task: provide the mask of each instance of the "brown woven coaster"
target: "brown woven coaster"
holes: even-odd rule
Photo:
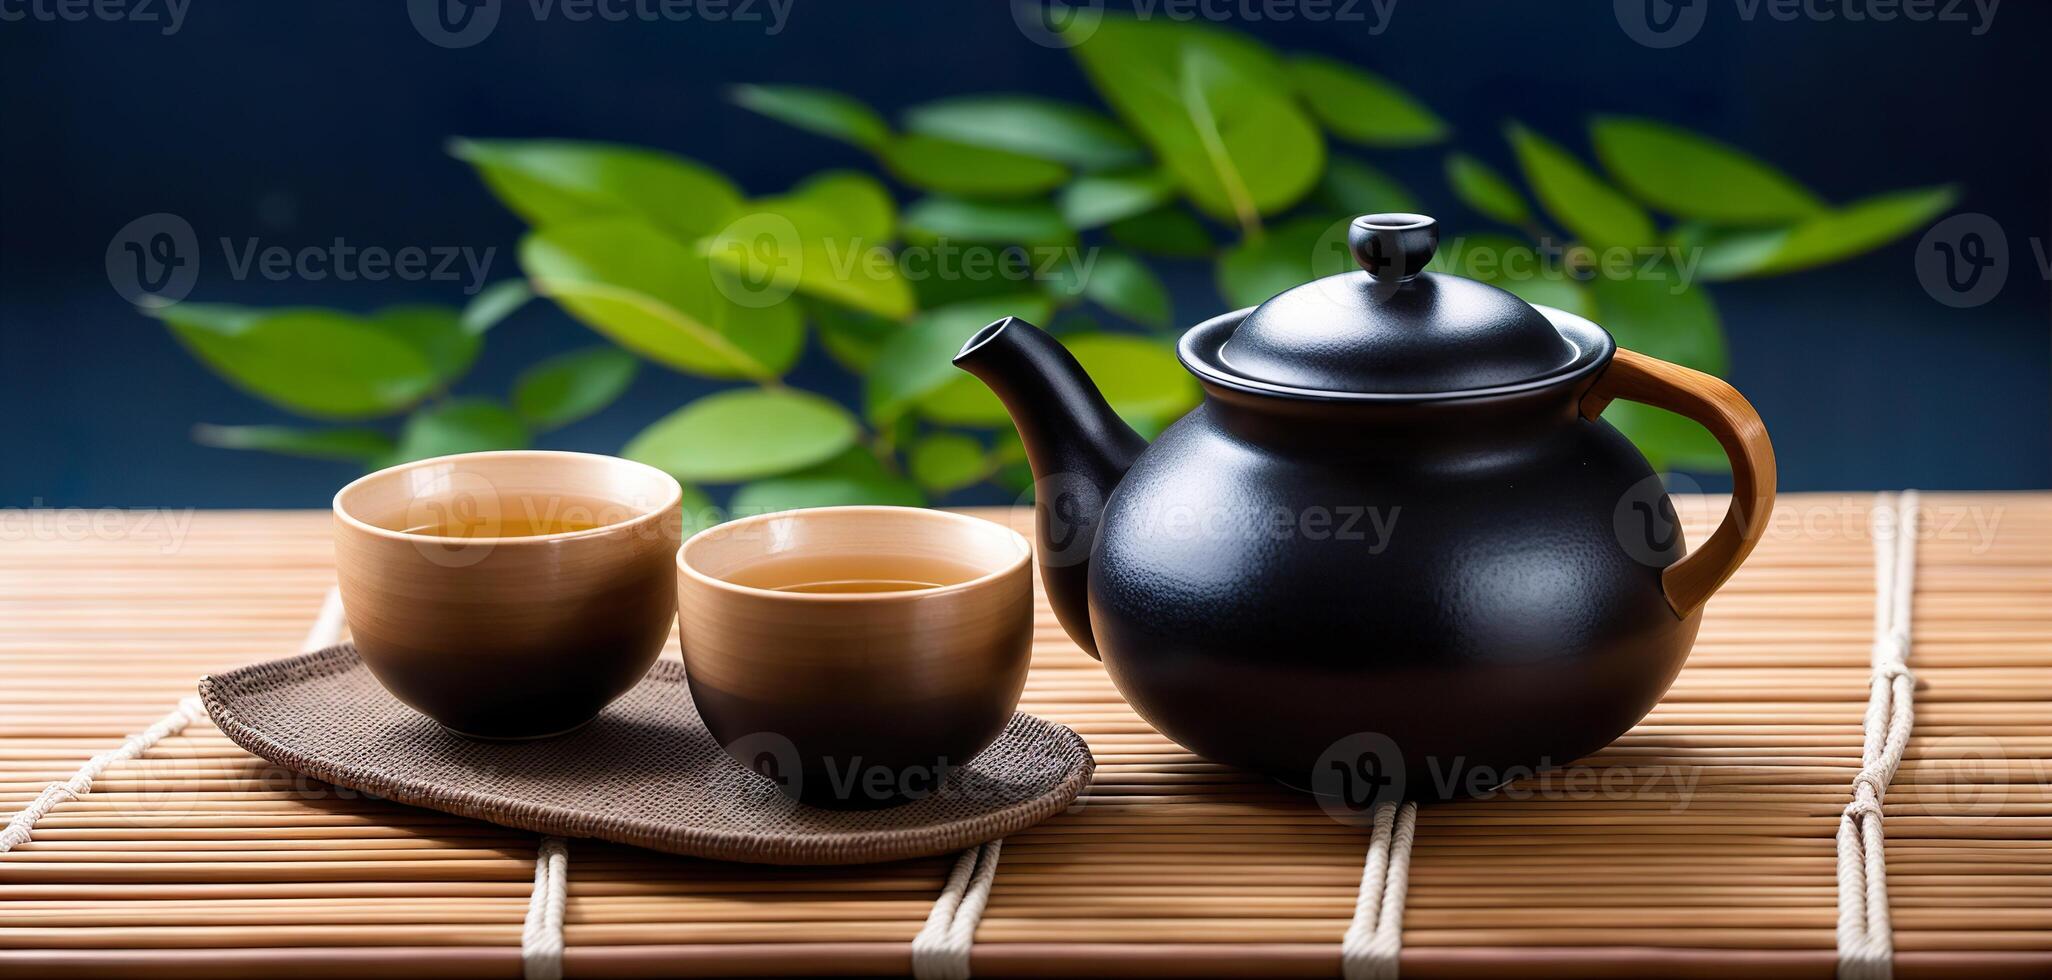
[[[1089,780],[1095,763],[1082,739],[1066,727],[1019,712],[996,742],[965,766],[950,771],[936,794],[892,808],[858,811],[825,810],[792,802],[768,779],[735,763],[705,729],[691,700],[681,661],[659,660],[640,684],[575,733],[541,741],[491,744],[455,736],[385,692],[347,643],[320,651],[201,678],[198,690],[216,724],[237,744],[264,759],[317,778],[384,798],[546,834],[596,838],[691,856],[766,864],[842,864],[879,862],[955,851],[1030,827],[1069,807]]]

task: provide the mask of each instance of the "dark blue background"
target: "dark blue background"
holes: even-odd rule
[[[232,281],[220,257],[220,237],[282,245],[497,246],[494,279],[517,274],[511,251],[522,227],[441,146],[448,135],[585,138],[654,145],[710,163],[758,194],[775,191],[824,166],[871,167],[858,151],[786,128],[723,102],[722,87],[736,81],[805,83],[844,89],[887,112],[949,94],[1016,89],[1096,102],[1068,54],[1027,41],[1001,0],[899,3],[799,0],[783,33],[767,37],[760,24],[537,22],[526,0],[506,0],[496,32],[477,47],[445,51],[415,33],[399,1],[193,2],[181,32],[167,38],[146,23],[0,23],[0,80],[8,99],[0,130],[0,418],[7,420],[0,504],[320,506],[352,467],[201,448],[189,440],[191,424],[289,421],[211,375],[109,287],[102,254],[117,229],[145,213],[176,212],[197,229],[204,257],[194,300],[371,308],[404,301],[462,302],[456,284]],[[1733,350],[1733,379],[1769,420],[1780,454],[1783,489],[2052,487],[2052,393],[2046,288],[2030,238],[2047,239],[2046,5],[2009,0],[1979,38],[1964,23],[1745,21],[1739,0],[1711,0],[1701,36],[1671,51],[1639,47],[1621,31],[1609,4],[1397,2],[1388,31],[1301,20],[1234,24],[1281,48],[1319,51],[1369,66],[1409,87],[1454,123],[1457,144],[1509,169],[1499,124],[1514,117],[1579,148],[1590,113],[1626,113],[1670,119],[1758,152],[1838,202],[1899,188],[1956,181],[1965,191],[1957,210],[1989,213],[2006,229],[2013,261],[2007,286],[1991,304],[1959,311],[1930,300],[1913,275],[1914,236],[1856,261],[1793,277],[1715,286]],[[520,367],[593,338],[554,307],[536,303],[496,329],[463,392],[502,393]],[[641,425],[713,386],[651,367],[617,406],[543,440],[547,446],[615,451]],[[1443,187],[1440,149],[1366,154],[1407,180],[1454,227],[1476,227]],[[1173,271],[1178,322],[1187,324],[1222,308],[1201,264]],[[800,369],[799,383],[849,395],[854,385],[814,350]]]

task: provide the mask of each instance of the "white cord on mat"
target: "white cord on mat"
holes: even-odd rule
[[[345,626],[344,611],[338,586],[331,586],[326,593],[315,621],[301,644],[302,651],[311,652],[331,646],[339,641]]]
[[[1889,785],[1902,760],[1912,730],[1914,678],[1907,665],[1910,652],[1916,557],[1917,492],[1912,490],[1895,497],[1885,494],[1878,496],[1869,521],[1875,548],[1875,625],[1869,700],[1864,719],[1862,766],[1853,779],[1853,797],[1844,810],[1837,836],[1838,924],[1838,976],[1850,980],[1888,980],[1892,975],[1893,940],[1887,893],[1882,804]]]
[[[521,955],[524,980],[562,980],[565,944],[563,933],[567,888],[567,842],[562,838],[550,836],[542,839],[538,848],[534,884],[523,932]]]
[[[97,755],[81,766],[68,781],[50,785],[0,829],[0,854],[30,840],[36,823],[56,806],[89,793],[94,780],[112,765],[135,758],[164,739],[181,733],[191,722],[205,716],[204,707],[196,697],[181,699],[175,710],[145,730],[129,737],[116,749]],[[332,645],[341,635],[344,621],[339,589],[332,586],[326,594],[320,611],[303,644],[303,649],[312,650]]]
[[[193,721],[205,716],[205,710],[197,698],[189,697],[181,700],[175,710],[141,732],[129,737],[117,748],[95,756],[80,767],[69,780],[49,786],[10,820],[0,832],[0,854],[32,839],[34,825],[52,809],[61,803],[87,795],[95,779],[114,764],[136,758],[164,739],[180,733]]]
[[[1398,974],[1404,904],[1407,892],[1410,857],[1415,835],[1417,803],[1379,803],[1373,814],[1373,829],[1353,918],[1343,938],[1341,950],[1342,974],[1345,980],[1393,980]]]
[[[970,955],[974,935],[989,899],[999,860],[1002,840],[996,840],[964,851],[958,858],[921,931],[912,941],[912,973],[917,980],[967,980],[970,976]]]

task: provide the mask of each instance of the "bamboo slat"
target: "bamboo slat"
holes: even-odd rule
[[[1830,976],[1834,963],[1834,833],[1859,761],[1873,597],[1868,493],[1785,496],[1756,555],[1709,606],[1696,650],[1667,699],[1634,731],[1569,770],[1522,780],[1494,796],[1421,810],[1408,894],[1403,963],[1405,976]],[[56,807],[28,843],[0,857],[0,975],[516,977],[536,841],[529,835],[364,797],[250,758],[203,721],[99,777],[92,794]],[[1198,759],[1151,731],[1054,623],[1043,601],[1023,708],[1075,727],[1101,763],[1082,807],[1008,840],[972,960],[977,975],[1334,976],[1361,871],[1366,831],[1331,820],[1304,797]],[[2052,494],[1925,494],[1914,615],[1918,726],[1885,808],[1899,976],[2052,976]],[[333,580],[328,515],[314,512],[40,512],[14,525],[0,552],[0,815],[167,712],[199,674],[294,652]],[[757,868],[670,857],[597,842],[571,843],[566,964],[571,976],[898,973],[947,871],[947,857],[862,868]],[[1691,540],[1700,540],[1723,511],[1719,497],[1677,500]],[[1025,529],[1025,512],[986,512]]]

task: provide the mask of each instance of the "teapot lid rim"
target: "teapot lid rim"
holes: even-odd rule
[[[1290,386],[1248,377],[1231,369],[1222,357],[1223,348],[1243,319],[1260,307],[1248,307],[1205,320],[1187,331],[1178,341],[1177,354],[1183,366],[1203,382],[1253,395],[1307,401],[1354,403],[1416,403],[1497,397],[1552,387],[1596,372],[1609,363],[1617,348],[1614,338],[1599,325],[1583,317],[1555,308],[1533,303],[1532,308],[1547,319],[1576,350],[1575,356],[1557,369],[1512,382],[1481,387],[1418,391],[1354,391]]]

